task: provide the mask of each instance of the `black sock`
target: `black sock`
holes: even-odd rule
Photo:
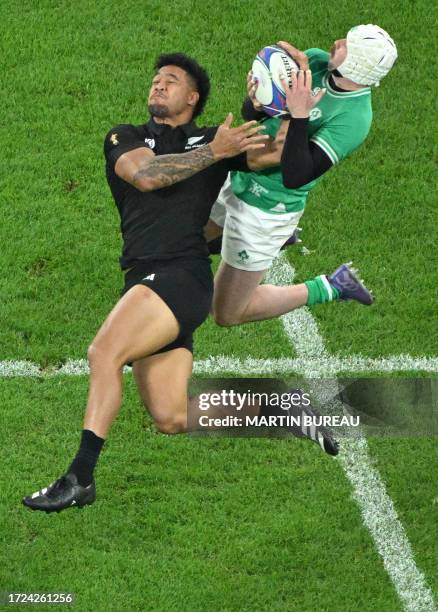
[[[67,473],[74,473],[78,479],[78,483],[82,486],[87,486],[93,481],[93,472],[97,463],[101,450],[105,441],[104,439],[99,437],[91,431],[84,429],[82,433],[81,441],[79,449],[73,461],[67,471]]]

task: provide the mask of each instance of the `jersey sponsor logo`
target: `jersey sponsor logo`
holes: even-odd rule
[[[204,143],[200,143],[198,142],[204,139],[204,135],[201,136],[197,137],[191,137],[189,138],[185,147],[185,150],[188,150],[200,147],[204,145]]]
[[[117,138],[118,134],[117,133],[113,133],[115,134],[112,134],[110,140],[113,145],[115,145],[119,144],[119,142]]]
[[[153,281],[155,277],[155,273],[151,273],[153,274],[150,274],[143,278],[142,280],[149,280]]]
[[[152,138],[145,138],[145,142],[149,147],[149,148],[153,149],[155,146],[155,140]]]
[[[319,108],[315,107],[310,111],[309,118],[310,121],[314,121],[322,117],[322,112]],[[316,87],[312,89],[311,93],[312,97],[314,97],[321,91],[321,87]]]
[[[314,121],[322,117],[322,112],[319,108],[315,107],[310,112],[309,117],[309,121]]]
[[[255,195],[255,196],[260,197],[264,194],[268,193],[268,189],[265,188],[253,180],[251,180],[251,184],[249,188],[249,191]]]

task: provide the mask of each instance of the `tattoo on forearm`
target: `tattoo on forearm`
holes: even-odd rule
[[[211,165],[216,161],[212,150],[209,144],[188,152],[180,154],[171,154],[158,156],[148,161],[146,165],[138,170],[133,177],[134,183],[139,182],[145,178],[153,179],[155,189],[166,187],[190,177]]]

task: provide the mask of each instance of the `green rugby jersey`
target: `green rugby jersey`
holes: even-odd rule
[[[310,49],[305,52],[309,59],[309,64],[312,71],[312,88],[317,90],[324,87],[327,91],[317,106],[313,108],[310,114],[308,126],[308,133],[311,141],[315,142],[327,155],[334,165],[351,153],[366,139],[372,120],[371,92],[369,87],[350,92],[339,92],[332,89],[328,82],[328,67],[329,53],[319,49]],[[297,189],[289,189],[283,186],[280,166],[255,172],[231,172],[232,191],[242,200],[251,205],[273,213],[296,212],[304,209],[308,193],[319,181],[321,177]],[[275,138],[281,123],[280,118],[270,118],[264,121],[265,133]]]

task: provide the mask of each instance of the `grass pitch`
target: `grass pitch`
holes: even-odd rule
[[[0,359],[28,359],[45,367],[84,357],[88,343],[118,296],[122,280],[117,267],[120,245],[117,213],[104,179],[103,135],[116,123],[146,121],[146,98],[154,59],[159,52],[179,50],[192,54],[210,70],[213,88],[202,123],[218,124],[230,110],[238,117],[247,70],[258,48],[284,38],[299,47],[328,47],[356,23],[378,23],[392,34],[399,48],[399,64],[373,94],[374,122],[368,141],[350,158],[332,170],[311,195],[303,220],[303,240],[311,255],[303,256],[299,248],[288,252],[300,281],[353,258],[378,300],[370,310],[353,304],[333,304],[312,310],[330,353],[344,356],[436,355],[437,339],[434,268],[436,232],[434,193],[436,174],[431,152],[436,144],[431,127],[435,77],[429,67],[436,55],[432,23],[437,11],[429,3],[401,1],[396,7],[382,1],[360,3],[341,0],[328,12],[327,2],[273,2],[268,12],[250,2],[119,2],[51,0],[11,2],[0,6],[3,34],[0,45],[3,61],[0,144],[3,152],[0,239],[2,247]],[[21,496],[43,485],[65,468],[77,446],[87,385],[86,378],[61,378],[0,381],[2,428],[0,591],[75,592],[77,609],[190,610],[329,610],[353,611],[400,610],[401,605],[338,463],[322,455],[314,445],[288,440],[167,437],[156,433],[141,408],[129,376],[122,410],[98,469],[98,500],[92,508],[49,516],[31,513],[20,506]],[[415,560],[431,588],[438,592],[436,531],[437,453],[434,439],[386,440],[370,440],[371,452],[412,545]],[[224,331],[209,321],[196,334],[196,359],[222,354],[240,357],[276,358],[294,356],[278,320]]]
[[[15,442],[3,466],[12,477],[4,488],[5,534],[3,581],[9,590],[74,591],[79,609],[88,609],[235,610],[317,610],[324,601],[344,610],[398,609],[396,597],[355,504],[350,500],[350,489],[338,464],[324,456],[315,445],[283,440],[168,437],[153,432],[149,419],[144,416],[129,380],[122,414],[115,425],[110,442],[102,455],[98,478],[98,500],[93,507],[54,515],[27,512],[16,503],[24,491],[46,481],[53,470],[65,469],[66,458],[75,452],[87,380],[69,378],[56,380],[6,382],[11,397],[6,407],[14,417],[7,427]],[[368,608],[367,588],[371,583],[374,603]]]

